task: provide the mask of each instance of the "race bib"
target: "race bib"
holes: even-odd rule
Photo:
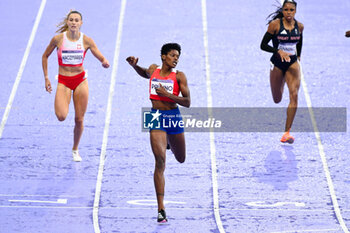
[[[67,51],[62,51],[62,63],[65,64],[77,65],[83,63],[84,53],[84,51],[82,50],[65,50]]]
[[[294,43],[280,43],[278,47],[278,49],[279,49],[285,52],[289,53],[293,55],[295,55],[296,51],[295,53],[296,49],[296,44]]]
[[[151,82],[151,87],[150,94],[157,95],[156,90],[156,89],[160,87],[160,84],[165,88],[168,93],[173,94],[174,85],[173,80],[167,80],[153,79]]]

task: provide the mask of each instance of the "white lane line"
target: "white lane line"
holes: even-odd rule
[[[16,202],[31,203],[46,203],[61,204],[67,204],[67,199],[58,199],[55,201],[51,201],[35,200],[7,200],[10,202]]]
[[[157,200],[141,199],[139,200],[130,200],[126,202],[129,204],[134,205],[151,206],[157,206]],[[166,201],[168,200],[164,201],[164,203],[165,205],[170,204],[184,204],[182,205],[186,204],[186,202],[172,201]]]
[[[329,169],[329,168],[321,139],[320,135],[315,118],[312,108],[311,98],[310,97],[304,77],[301,64],[300,62],[301,81],[304,92],[304,93],[307,104],[309,111],[310,116],[314,130],[315,136],[317,141],[319,152],[323,166],[329,189],[330,195],[331,193],[331,198],[334,209],[335,214],[338,221],[342,229],[345,233],[349,233],[349,231],[343,219],[339,206],[333,183]]]
[[[211,167],[212,174],[213,194],[214,214],[216,223],[220,233],[225,233],[222,223],[219,210],[218,184],[217,179],[218,176],[217,171],[216,157],[215,138],[214,133],[211,129],[210,134],[210,145]],[[211,86],[210,71],[209,54],[208,37],[207,14],[206,0],[202,0],[201,4],[202,8],[202,14],[203,34],[203,38],[205,53],[206,78],[207,94],[207,104],[209,117],[213,118],[212,117],[212,93]]]
[[[118,69],[118,64],[120,51],[120,47],[122,35],[122,31],[124,18],[126,5],[126,0],[122,0],[121,4],[120,15],[118,25],[117,37],[116,42],[114,56],[113,64],[113,68],[111,76],[111,83],[109,91],[108,103],[107,108],[104,131],[102,145],[100,157],[100,161],[97,179],[96,186],[94,202],[93,207],[93,221],[94,229],[95,233],[100,233],[98,214],[100,200],[101,190],[105,160],[106,155],[106,151],[108,139],[109,129],[111,118],[112,105],[115,88],[116,76]]]
[[[50,197],[54,198],[61,197],[78,198],[82,198],[80,196],[66,195],[40,195],[32,194],[34,195],[26,194],[0,194],[0,197]]]
[[[312,229],[306,230],[308,229],[303,230],[299,230],[300,229],[296,230],[285,231],[271,232],[274,233],[292,233],[299,232],[297,233],[302,232],[332,232],[340,230],[338,229]]]
[[[44,8],[46,4],[46,0],[42,0],[41,3],[40,7],[33,26],[30,37],[29,38],[26,49],[24,54],[14,83],[8,102],[4,113],[2,119],[0,127],[0,140],[2,137],[3,131],[9,115],[19,84],[29,55],[31,47],[33,43],[41,18]]]

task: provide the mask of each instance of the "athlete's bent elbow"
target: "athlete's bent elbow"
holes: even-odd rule
[[[42,61],[47,60],[48,60],[48,56],[49,57],[45,52],[42,56]]]
[[[189,108],[191,103],[190,104],[190,100],[187,100],[184,106],[188,108]]]

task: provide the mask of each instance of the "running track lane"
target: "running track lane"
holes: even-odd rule
[[[234,133],[217,135],[217,150],[219,173],[219,190],[223,222],[228,232],[239,230],[251,232],[292,231],[311,230],[322,231],[320,230],[342,231],[334,215],[324,171],[315,138],[313,133],[296,133],[296,143],[291,146],[280,146],[278,141],[281,135],[274,133]],[[267,9],[266,3],[239,1],[228,5],[226,1],[221,1],[214,4],[208,4],[208,14],[209,28],[209,44],[211,57],[212,75],[223,77],[213,82],[214,90],[214,105],[219,106],[247,107],[274,106],[270,92],[268,73],[270,55],[263,52],[259,49],[261,39],[266,30],[267,26],[263,25],[265,18],[274,8]],[[309,34],[316,35],[322,31],[308,21],[306,25],[307,29],[316,28]],[[303,90],[301,88],[299,98],[299,106],[306,106]],[[285,90],[284,101],[278,106],[288,106],[288,94]],[[304,45],[304,57],[308,57],[307,45]],[[330,152],[327,157],[331,159],[338,154]],[[231,101],[227,99],[227,93],[232,93],[230,97]],[[247,30],[241,31],[242,27],[246,26]],[[303,202],[304,207],[297,206]],[[214,43],[221,39],[222,43]],[[239,7],[240,12],[234,11]],[[307,40],[306,33],[303,39]],[[298,7],[303,8],[302,3]],[[231,70],[226,69],[231,66]],[[332,171],[337,174],[337,170]]]
[[[98,6],[81,1],[75,1],[73,5],[68,1],[61,1],[59,5],[54,2],[48,2],[22,78],[10,117],[4,131],[4,138],[1,142],[3,167],[1,177],[2,194],[9,195],[1,197],[1,206],[10,206],[1,210],[1,225],[10,232],[30,232],[42,229],[52,232],[93,232],[92,221],[92,209],[99,158],[99,152],[101,147],[105,112],[107,101],[107,93],[102,90],[108,89],[111,69],[105,71],[101,65],[89,52],[86,58],[85,66],[89,71],[90,98],[85,123],[85,131],[81,143],[80,149],[84,162],[79,164],[73,163],[71,158],[72,134],[74,123],[73,105],[71,103],[70,112],[65,122],[58,122],[54,114],[53,104],[54,94],[49,95],[44,89],[44,83],[41,66],[41,57],[43,52],[54,34],[55,26],[68,11],[73,8],[83,11],[84,23],[82,31],[93,38],[105,56],[112,60],[113,50],[109,47],[110,41],[116,38],[115,22],[118,17],[118,4],[112,1],[103,5]],[[8,199],[55,200],[59,198],[68,199],[67,204],[9,203]],[[55,91],[57,82],[54,77],[57,73],[57,59],[54,51],[49,60],[49,75]],[[105,15],[96,14],[96,9],[107,14],[111,23],[101,27],[101,23],[106,20]],[[33,12],[37,10],[33,4]]]
[[[139,232],[180,232],[215,231],[216,227],[212,207],[212,191],[209,148],[207,144],[209,134],[191,133],[186,133],[187,151],[187,161],[183,164],[177,163],[172,154],[168,152],[167,159],[165,201],[176,202],[166,204],[167,213],[169,218],[169,224],[160,227],[156,222],[156,205],[151,206],[131,204],[127,201],[138,201],[143,204],[142,200],[155,201],[155,195],[153,181],[154,160],[149,141],[149,133],[141,133],[141,107],[150,107],[148,92],[148,81],[138,76],[124,59],[131,55],[138,56],[140,65],[146,67],[153,63],[160,64],[160,48],[164,43],[175,41],[182,45],[182,52],[178,69],[185,72],[187,76],[192,95],[192,106],[206,106],[206,98],[204,94],[206,88],[203,53],[200,3],[188,2],[165,3],[161,1],[128,1],[125,14],[120,60],[113,112],[109,138],[109,151],[106,160],[101,200],[100,219],[101,231],[106,232],[114,231]]]

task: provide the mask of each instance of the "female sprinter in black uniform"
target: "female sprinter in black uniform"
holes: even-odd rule
[[[132,66],[139,75],[150,80],[150,97],[152,104],[152,111],[154,116],[167,117],[174,116],[169,120],[178,122],[182,120],[177,104],[187,107],[190,107],[190,92],[187,84],[187,80],[184,72],[174,70],[178,62],[181,52],[181,46],[175,43],[169,43],[163,45],[161,49],[161,54],[162,66],[158,67],[156,64],[152,64],[148,69],[138,66],[138,58],[131,56],[126,59],[128,63]],[[150,137],[151,145],[155,160],[154,181],[158,206],[158,222],[166,222],[167,220],[163,201],[164,199],[164,190],[165,182],[164,175],[166,156],[166,151],[168,143],[178,162],[183,163],[186,157],[185,139],[184,134],[184,129],[177,124],[178,127],[163,127],[150,129]],[[181,91],[182,96],[178,96]]]
[[[286,81],[289,91],[289,96],[290,100],[287,111],[287,117],[285,127],[285,132],[281,138],[281,142],[286,143],[294,143],[294,138],[289,133],[296,113],[298,101],[298,93],[300,85],[300,68],[298,60],[300,59],[302,44],[302,34],[304,27],[302,23],[296,21],[294,17],[295,16],[297,3],[293,0],[285,0],[281,8],[280,8],[274,13],[270,15],[273,18],[269,21],[269,25],[261,43],[261,49],[265,51],[273,53],[271,58],[270,83],[274,102],[279,103],[282,98],[284,85]],[[273,44],[272,48],[268,43],[272,38]]]

